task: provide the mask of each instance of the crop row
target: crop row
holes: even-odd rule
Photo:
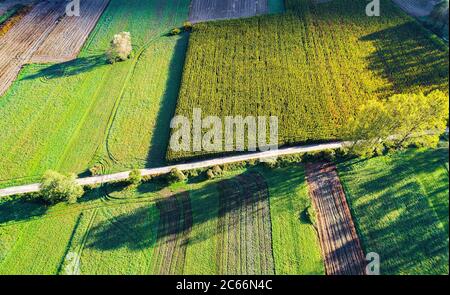
[[[437,88],[446,90],[448,86],[448,49],[389,1],[382,1],[383,13],[380,17],[368,17],[365,13],[366,1],[335,0],[321,5],[308,0],[287,0],[286,4],[287,14],[263,16],[250,19],[196,24],[190,40],[176,114],[192,118],[193,108],[200,108],[205,116],[277,116],[279,124],[279,141],[280,145],[307,142],[339,139],[342,134],[341,128],[361,104],[372,98],[386,98],[395,93],[425,92]],[[168,148],[168,160],[177,160],[200,156],[210,155],[210,152],[175,152]]]

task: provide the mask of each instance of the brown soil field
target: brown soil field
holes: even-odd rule
[[[31,60],[34,63],[65,62],[76,58],[91,32],[97,23],[100,17],[109,3],[110,0],[91,0],[89,1],[81,1],[80,16],[69,16],[65,15],[58,23],[52,32],[48,36],[40,47],[34,54]]]
[[[50,33],[55,27],[59,18],[64,14],[65,10],[64,0],[57,1],[42,1],[36,4],[33,9],[12,27],[9,30],[5,35],[0,38],[0,96],[5,92],[16,78],[20,70],[24,64],[28,63],[32,55],[41,45]]]
[[[189,18],[191,22],[195,23],[200,22],[214,20],[249,17],[268,13],[268,0],[192,0],[191,9]]]
[[[335,165],[330,163],[308,163],[306,166],[306,174],[309,191],[311,197],[317,213],[317,226],[327,275],[361,275],[365,274],[365,258],[352,218],[343,188],[339,179]]]

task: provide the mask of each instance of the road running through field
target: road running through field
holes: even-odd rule
[[[317,228],[327,275],[365,275],[365,258],[350,211],[343,188],[338,175],[336,166],[331,163],[307,163],[306,168],[306,176],[309,192],[317,214]]]
[[[268,159],[281,156],[311,152],[317,152],[330,149],[334,150],[342,148],[347,143],[343,142],[333,142],[333,143],[309,145],[298,146],[263,152],[218,158],[209,160],[200,161],[189,163],[141,170],[143,176],[155,176],[169,173],[172,169],[176,168],[182,171],[212,167],[216,165],[221,165],[251,160]],[[129,171],[106,175],[82,178],[77,179],[77,182],[81,185],[91,185],[100,184],[117,181],[126,180],[129,176],[130,171]],[[2,189],[0,189],[0,197],[29,193],[38,192],[41,184],[35,183],[27,185],[18,186]]]

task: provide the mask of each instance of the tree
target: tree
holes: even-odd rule
[[[179,28],[175,28],[171,30],[170,34],[174,36],[177,35],[178,35],[182,32],[181,31]]]
[[[131,36],[129,32],[121,32],[121,33],[114,35],[113,39],[110,44],[110,47],[107,52],[107,57],[110,63],[114,63],[118,61],[125,61],[131,56],[132,50]]]
[[[81,197],[84,193],[83,189],[80,185],[76,183],[75,179],[75,175],[70,175],[66,176],[54,171],[47,171],[44,175],[42,179],[41,184],[40,198],[46,203],[51,205],[56,204],[61,202],[76,203],[77,199]]]
[[[372,100],[361,106],[358,111],[356,117],[352,117],[345,128],[346,140],[353,142],[349,148],[351,154],[365,157],[369,157],[379,153],[383,148],[382,139],[388,137],[390,134],[391,119],[385,105],[382,101]]]
[[[167,179],[170,184],[171,184],[184,181],[186,180],[186,177],[183,173],[183,172],[176,168],[173,168],[169,174],[168,173]]]
[[[188,32],[192,30],[193,26],[191,22],[186,21],[183,25],[184,31]]]
[[[215,177],[214,173],[212,169],[208,169],[206,173],[207,179],[211,180],[215,178]]]
[[[347,140],[352,142],[349,148],[351,153],[360,156],[369,157],[375,154],[382,152],[385,146],[389,145],[395,150],[403,148],[412,145],[430,147],[435,147],[439,140],[439,136],[443,133],[446,127],[449,113],[448,97],[442,91],[436,90],[427,95],[421,94],[400,94],[392,96],[389,100],[383,102],[375,100],[370,101],[359,109],[356,116],[350,119],[346,127]]]
[[[435,147],[438,141],[440,136],[446,129],[449,112],[448,98],[443,92],[436,90],[427,95],[421,94],[406,94],[394,95],[387,103],[387,107],[389,111],[393,125],[391,127],[391,140],[396,148],[401,148],[412,145],[419,145],[429,147]]]

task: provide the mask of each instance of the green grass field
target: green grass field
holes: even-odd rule
[[[300,217],[310,205],[302,166],[273,170],[258,168],[229,172],[220,180],[202,182],[194,181],[165,187],[155,181],[143,184],[134,190],[125,190],[118,185],[101,188],[86,194],[76,205],[58,205],[49,209],[38,204],[18,198],[0,200],[0,274],[63,274],[72,272],[74,261],[80,260],[80,273],[85,274],[219,274],[235,273],[324,274],[317,235],[312,225]],[[237,203],[227,202],[233,194]]]
[[[448,274],[449,270],[449,219],[448,145],[436,150],[413,150],[388,156],[375,158],[367,161],[361,161],[357,160],[342,164],[338,167],[365,252],[376,252],[381,256],[381,274]]]
[[[162,0],[112,0],[84,47],[78,59],[67,63],[46,65],[28,65],[22,71],[18,79],[4,96],[0,97],[0,155],[0,187],[35,181],[48,169],[80,173],[95,165],[101,165],[105,172],[138,166],[143,167],[163,163],[169,134],[168,127],[176,102],[187,43],[187,35],[168,37],[167,32],[175,26],[181,26],[188,14],[189,0],[166,1]],[[106,64],[104,54],[113,35],[122,31],[131,31],[134,52],[133,59],[113,65]]]
[[[368,1],[339,0],[318,4],[310,0],[286,0],[286,14],[263,16],[250,19],[213,22],[196,25],[191,35],[176,113],[190,118],[194,108],[201,108],[204,116],[215,115],[220,117],[241,115],[246,116],[279,116],[279,144],[285,144],[335,139],[341,136],[340,128],[359,105],[371,98],[386,98],[395,93],[427,92],[437,88],[448,92],[448,47],[435,36],[428,32],[389,1],[381,1],[383,11],[380,17],[366,17],[365,10]],[[177,160],[198,156],[204,156],[207,152],[174,152],[169,149],[168,160]]]

